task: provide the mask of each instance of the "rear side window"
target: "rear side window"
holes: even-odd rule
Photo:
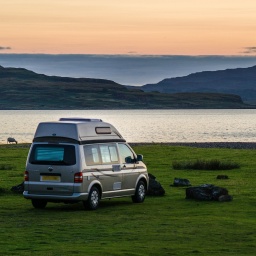
[[[86,163],[88,166],[93,165],[109,164],[113,164],[118,163],[119,159],[118,160],[118,155],[116,145],[112,144],[100,144],[98,145],[88,145],[84,146],[84,151]]]
[[[100,154],[99,153],[99,149],[98,145],[88,145],[84,146],[84,152],[86,163],[88,166],[91,165],[97,165],[101,164]]]
[[[76,148],[72,145],[48,145],[45,144],[41,145],[34,145],[31,152],[30,156],[29,161],[32,164],[36,164],[55,165],[72,165],[76,164],[75,149]]]

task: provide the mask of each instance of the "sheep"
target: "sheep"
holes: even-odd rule
[[[19,143],[14,139],[16,138],[9,137],[7,140],[7,144],[10,143],[17,143],[15,144]]]

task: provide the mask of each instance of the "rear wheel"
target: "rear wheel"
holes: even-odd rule
[[[91,210],[96,210],[98,208],[100,199],[100,193],[97,187],[95,187],[95,186],[91,188],[87,201],[85,201],[83,202],[86,209]]]
[[[146,187],[145,183],[141,180],[142,181],[139,181],[136,188],[135,194],[136,195],[132,196],[132,201],[135,203],[141,203],[145,200],[146,192]]]
[[[32,199],[32,204],[34,208],[38,209],[42,209],[46,207],[47,203],[47,201],[45,200],[36,199]]]

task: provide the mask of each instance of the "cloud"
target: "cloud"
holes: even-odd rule
[[[247,54],[252,54],[256,53],[256,47],[245,47],[244,49],[246,50],[242,52],[244,53]]]
[[[127,52],[127,54],[132,54],[130,55],[138,54],[138,52],[134,51],[131,51]]]
[[[0,50],[10,50],[11,48],[12,47],[8,47],[0,46]]]

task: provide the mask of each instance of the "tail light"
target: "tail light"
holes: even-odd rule
[[[81,172],[77,172],[79,173],[75,173],[74,178],[74,183],[82,183],[83,181],[83,173]]]
[[[26,171],[24,173],[24,181],[29,181],[29,173],[30,172]]]

